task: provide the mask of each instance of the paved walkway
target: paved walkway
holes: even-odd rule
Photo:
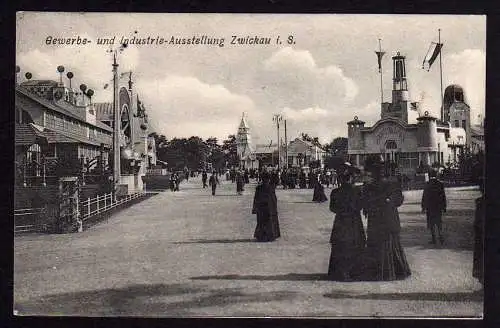
[[[482,314],[482,288],[472,277],[472,229],[474,198],[478,196],[478,190],[448,190],[449,208],[445,218],[446,244],[440,248],[431,247],[419,203],[421,191],[405,192],[405,203],[400,209],[402,225],[402,239],[413,274],[408,280],[392,282],[333,282],[325,280],[330,250],[328,242],[333,221],[327,203],[312,203],[312,190],[277,190],[282,238],[272,243],[257,243],[252,240],[256,217],[250,214],[255,184],[247,185],[244,196],[236,196],[234,183],[223,181],[214,198],[208,189],[202,189],[200,178],[195,178],[181,184],[181,192],[163,192],[112,216],[109,220],[78,234],[54,235],[24,235],[15,237],[14,306],[18,314],[47,315],[116,316],[314,316],[477,316]]]

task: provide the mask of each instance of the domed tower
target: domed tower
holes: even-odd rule
[[[251,144],[250,129],[247,123],[245,118],[245,114],[243,112],[239,127],[238,128],[238,132],[236,137],[237,149],[237,154],[242,162],[245,158],[245,157],[249,155],[251,151]]]
[[[443,103],[443,109],[444,121],[450,123],[451,127],[459,128],[459,127],[464,129],[466,133],[466,144],[470,146],[471,140],[470,109],[469,105],[465,101],[465,97],[464,92],[462,87],[454,84],[455,85],[450,85],[445,89]]]

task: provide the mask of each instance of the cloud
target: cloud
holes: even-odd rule
[[[358,87],[354,80],[346,76],[340,67],[333,65],[323,67],[319,67],[310,52],[306,50],[298,50],[287,47],[277,51],[264,61],[263,69],[260,79],[268,89],[267,93],[278,99],[279,105],[283,107],[302,108],[313,107],[332,108],[352,102],[358,93]]]
[[[474,120],[478,114],[484,114],[485,102],[486,57],[485,51],[477,49],[466,49],[459,52],[451,53],[443,53],[443,92],[449,84],[457,84],[463,87],[465,95],[466,101],[471,108],[471,120]],[[421,69],[414,69],[420,64],[413,60],[408,67],[412,67],[409,77],[409,88],[412,100],[421,102],[422,109],[428,111],[436,116],[440,115],[441,100],[440,91],[439,61],[436,61],[429,72]]]
[[[212,136],[222,139],[237,132],[239,121],[243,112],[254,117],[258,115],[252,100],[246,96],[233,93],[221,84],[213,85],[204,82],[195,77],[187,76],[168,75],[157,80],[142,80],[137,83],[137,87],[153,121],[156,121],[156,125],[159,131],[167,136],[187,137],[195,135],[205,138]]]

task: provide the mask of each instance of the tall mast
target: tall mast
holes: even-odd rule
[[[380,82],[381,100],[381,105],[383,102],[383,79],[382,68],[381,57],[380,60],[380,71],[379,69],[380,77]],[[379,43],[379,52],[382,53],[381,44],[381,39],[378,39]]]
[[[441,121],[444,122],[445,118],[444,118],[443,93],[443,86],[442,67],[442,54],[441,56],[442,51],[442,47],[440,37],[440,33],[441,29],[438,29],[438,45],[440,48],[439,54],[440,70],[440,82],[441,94],[440,92],[441,98]]]

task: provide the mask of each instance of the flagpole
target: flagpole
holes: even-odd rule
[[[380,79],[381,97],[381,105],[383,102],[383,83],[382,66],[382,62],[380,58],[380,69],[379,71],[380,75]],[[382,53],[381,44],[381,40],[379,37],[379,52]]]
[[[441,52],[442,54],[442,49],[440,37],[440,33],[441,29],[438,29],[438,46],[440,47],[439,51],[440,71],[440,77],[441,97],[441,120],[443,123],[445,118],[444,118],[443,93],[443,86],[442,67],[442,57]]]

